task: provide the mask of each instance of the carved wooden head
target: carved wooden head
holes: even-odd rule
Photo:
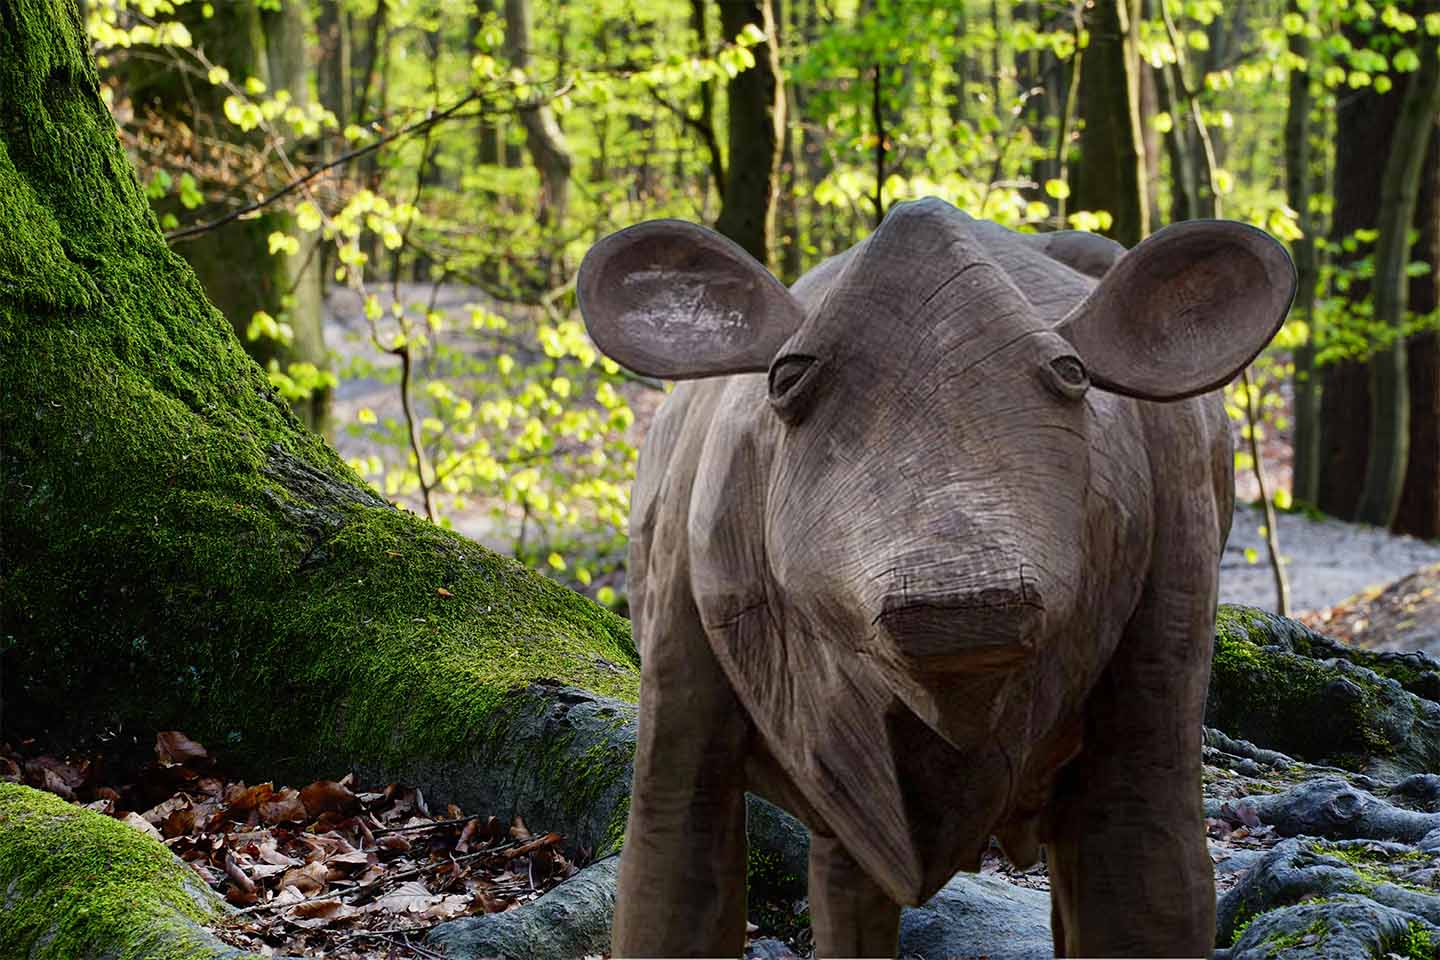
[[[579,273],[578,295],[587,326],[602,351],[637,372],[671,379],[751,372],[767,377],[763,411],[775,436],[774,461],[765,491],[736,491],[736,509],[762,508],[769,573],[795,614],[861,640],[898,676],[917,677],[1019,665],[1035,652],[1050,624],[1067,622],[1096,555],[1084,524],[1096,404],[1116,403],[1115,394],[1161,403],[1215,390],[1237,374],[1268,342],[1282,322],[1294,289],[1294,270],[1282,246],[1262,231],[1231,221],[1195,221],[1164,228],[1129,252],[1102,238],[1072,233],[1026,236],[972,219],[940,200],[897,205],[873,235],[787,289],[739,247],[703,227],[678,221],[653,221],[615,233],[592,248]]]

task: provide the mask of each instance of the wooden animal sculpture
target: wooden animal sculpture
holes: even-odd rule
[[[1218,564],[1232,515],[1232,445],[1218,390],[1260,351],[1282,323],[1296,284],[1288,254],[1265,232],[1231,221],[1194,221],[1167,227],[1129,251],[1094,234],[1017,234],[932,199],[897,205],[870,237],[785,287],[737,246],[703,227],[672,220],[648,221],[605,238],[588,253],[578,277],[578,299],[593,340],[611,358],[644,375],[681,380],[646,437],[633,490],[629,586],[642,666],[638,747],[613,934],[616,956],[738,956],[745,936],[745,790],[789,808],[812,830],[808,892],[818,956],[894,955],[901,904],[922,904],[958,870],[976,870],[993,834],[1016,865],[1031,865],[1046,845],[1058,956],[1208,956],[1213,944],[1215,891],[1202,825],[1201,726],[1210,663]]]

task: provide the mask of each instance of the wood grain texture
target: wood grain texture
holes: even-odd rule
[[[1290,290],[1275,290],[1278,243],[1211,224],[1134,251],[1085,235],[1021,236],[932,200],[898,205],[869,239],[811,271],[781,298],[746,299],[769,275],[735,280],[736,261],[692,249],[689,269],[721,308],[743,311],[751,343],[768,345],[768,369],[680,385],[645,440],[632,504],[632,605],[642,656],[640,746],[616,918],[615,955],[735,955],[743,901],[738,798],[747,788],[792,809],[814,832],[810,900],[821,956],[893,952],[899,905],[924,902],[958,869],[976,869],[992,834],[1022,866],[1047,843],[1055,876],[1055,943],[1067,955],[1208,955],[1213,935],[1213,891],[1199,806],[1199,740],[1218,568],[1232,501],[1229,434],[1218,395],[1155,404],[1091,385],[1087,367],[1150,391],[1167,363],[1177,366],[1167,391],[1229,378],[1277,328]],[[684,326],[684,318],[637,325],[624,317],[647,311],[615,296],[638,256],[618,237],[587,270],[585,320],[617,355],[663,355],[654,331]],[[688,345],[663,376],[733,373],[731,345],[707,352],[697,332],[672,336]],[[701,228],[656,226],[646,243],[683,247]],[[1168,330],[1188,346],[1180,356],[1162,346]],[[1216,290],[1197,289],[1199,278],[1224,275]],[[1204,262],[1200,271],[1174,252],[1182,247]]]

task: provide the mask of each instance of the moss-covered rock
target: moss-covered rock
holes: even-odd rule
[[[1285,840],[1271,850],[1217,905],[1217,942],[1223,946],[1233,943],[1239,948],[1247,941],[1253,946],[1268,939],[1268,934],[1258,934],[1255,929],[1268,914],[1299,904],[1342,900],[1397,911],[1428,930],[1440,931],[1440,900],[1423,879],[1440,863],[1440,854],[1420,850],[1406,844],[1371,840],[1322,840],[1304,837]],[[1396,935],[1375,930],[1369,932],[1377,942],[1394,942]],[[1327,912],[1320,909],[1306,923]],[[1287,924],[1287,931],[1303,928]]]
[[[196,960],[247,955],[225,946],[201,925],[222,921],[227,912],[222,902],[191,869],[172,855],[163,845],[130,826],[27,787],[0,782],[0,956],[48,960],[85,960],[103,957],[113,960]]]
[[[1257,916],[1236,939],[1233,949],[1223,953],[1227,960],[1356,960],[1360,958],[1400,957],[1404,960],[1435,960],[1431,939],[1433,928],[1423,920],[1401,910],[1375,903],[1358,896],[1342,895],[1285,907]]]
[[[1440,703],[1426,697],[1426,691],[1440,682],[1440,663],[1419,654],[1384,654],[1347,648],[1290,620],[1254,608],[1222,605],[1218,611],[1215,647],[1206,723],[1226,733],[1299,758],[1359,770],[1393,781],[1411,773],[1440,770]]]
[[[0,606],[5,612],[0,648],[6,729],[78,737],[119,722],[131,730],[175,726],[239,759],[265,760],[266,775],[302,778],[358,766],[380,775],[418,764],[466,764],[530,735],[534,718],[565,714],[564,689],[578,688],[618,700],[636,698],[637,659],[626,622],[526,568],[387,504],[296,418],[243,350],[184,262],[167,248],[114,133],[72,0],[14,0],[0,19],[0,327]],[[598,754],[587,772],[560,745],[546,741],[543,756],[510,757],[580,805],[603,795],[628,768]]]

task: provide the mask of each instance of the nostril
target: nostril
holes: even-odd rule
[[[875,623],[894,650],[915,669],[941,671],[1007,666],[1029,657],[1043,623],[1044,611],[1032,589],[991,588],[934,602],[916,602],[913,596],[888,597]]]

